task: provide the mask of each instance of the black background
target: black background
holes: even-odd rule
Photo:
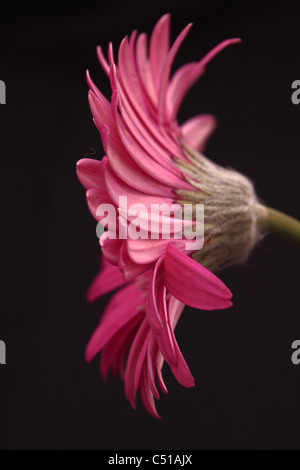
[[[99,2],[97,7],[81,5],[59,11],[43,2],[43,10],[31,9],[26,5],[1,17],[0,54],[0,77],[7,86],[7,104],[0,107],[2,276],[1,286],[0,338],[7,344],[7,366],[0,365],[0,449],[206,449],[300,449],[300,367],[291,363],[291,343],[300,336],[299,285],[300,249],[270,235],[257,247],[245,266],[227,270],[219,275],[234,293],[234,307],[221,312],[203,312],[186,308],[176,332],[179,343],[196,380],[195,389],[185,389],[176,382],[166,366],[164,372],[170,395],[161,397],[158,408],[163,420],[153,420],[140,405],[136,413],[125,400],[121,381],[111,378],[105,384],[98,372],[98,361],[86,366],[83,355],[86,343],[98,321],[107,297],[91,305],[86,304],[85,294],[91,280],[98,270],[99,247],[95,232],[96,225],[86,208],[84,192],[75,175],[75,163],[79,159],[95,152],[98,158],[103,155],[99,135],[93,124],[87,101],[86,67],[103,92],[109,97],[109,86],[95,56],[95,47],[113,40],[116,48],[123,36],[136,29],[150,33],[160,15],[172,12],[172,39],[191,20],[194,26],[180,51],[176,64],[199,59],[222,39],[239,36],[243,42],[226,50],[209,65],[206,74],[189,94],[179,114],[180,121],[202,112],[216,114],[219,126],[207,147],[206,154],[215,161],[238,169],[255,181],[257,192],[265,203],[299,218],[300,107],[291,103],[291,83],[300,77],[300,49],[299,2],[257,2],[195,1],[144,3],[133,1]]]

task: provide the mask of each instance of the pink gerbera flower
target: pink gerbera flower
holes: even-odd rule
[[[158,384],[163,393],[167,392],[162,376],[163,362],[167,362],[177,380],[185,387],[194,386],[194,379],[176,341],[174,331],[185,304],[204,310],[226,309],[231,306],[231,292],[213,273],[225,267],[242,262],[247,258],[260,235],[257,225],[258,204],[251,182],[237,172],[219,167],[200,154],[215,126],[215,119],[209,115],[198,115],[179,126],[176,118],[181,102],[189,89],[204,72],[209,61],[226,46],[236,43],[240,39],[230,39],[217,46],[200,61],[184,65],[171,76],[171,69],[175,56],[191,25],[185,27],[170,48],[169,42],[170,16],[165,14],[156,24],[148,48],[146,35],[133,32],[129,39],[125,37],[121,43],[116,60],[110,43],[107,62],[99,46],[98,58],[111,83],[112,94],[110,103],[95,86],[88,73],[89,101],[95,124],[99,130],[106,155],[101,161],[86,159],[80,160],[77,165],[78,178],[87,190],[87,204],[94,218],[104,225],[108,220],[96,209],[103,204],[110,204],[119,210],[119,196],[127,196],[129,206],[140,202],[146,207],[155,204],[166,206],[205,203],[205,239],[203,249],[187,250],[184,241],[176,239],[174,231],[165,239],[159,227],[156,239],[131,239],[111,238],[106,231],[99,239],[103,252],[101,270],[88,291],[88,300],[92,301],[108,292],[119,289],[110,300],[86,350],[86,358],[89,362],[101,351],[100,369],[104,379],[110,369],[124,379],[126,397],[135,409],[138,390],[146,408],[153,416],[158,417],[154,400],[159,397]],[[116,234],[120,234],[122,220],[120,216]]]

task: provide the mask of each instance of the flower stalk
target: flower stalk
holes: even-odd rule
[[[273,233],[291,242],[300,246],[300,221],[279,211],[272,208],[262,206],[261,204],[256,207],[257,220],[261,230],[267,232]]]

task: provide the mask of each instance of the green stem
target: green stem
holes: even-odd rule
[[[256,211],[258,222],[262,230],[273,233],[290,241],[299,245],[300,245],[300,221],[297,220],[281,212],[271,208],[259,205],[256,207]]]

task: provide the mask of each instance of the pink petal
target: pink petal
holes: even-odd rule
[[[159,89],[160,80],[163,68],[169,49],[170,22],[170,14],[165,14],[167,15],[162,16],[155,26],[151,36],[150,45],[150,61],[153,79],[157,93]]]
[[[128,254],[133,261],[138,264],[153,263],[165,253],[166,248],[170,241],[169,239],[157,239],[159,240],[151,239],[139,239],[135,240],[129,239],[127,241],[127,246]],[[175,240],[171,242],[181,250],[183,250],[186,242],[186,240]]]
[[[101,221],[105,215],[101,215],[97,214],[97,211],[100,205],[104,204],[108,204],[112,205],[112,201],[107,192],[105,187],[102,189],[89,189],[86,193],[86,198],[88,207],[92,215],[97,221]]]
[[[139,292],[134,284],[129,284],[114,295],[108,304],[100,323],[93,334],[87,346],[85,356],[88,363],[118,331],[131,320],[139,315],[138,308],[143,302],[143,300]],[[119,308],[121,304],[124,308]]]
[[[88,158],[85,158],[78,161],[76,167],[77,176],[82,185],[87,189],[95,188],[98,189],[102,189],[105,187],[104,178],[104,170],[107,159],[106,157],[103,157],[102,161],[100,161]]]
[[[167,204],[168,212],[159,210],[158,206],[155,208],[150,204],[137,207],[129,207],[128,211],[124,208],[119,208],[120,221],[122,219],[124,225],[128,220],[130,223],[130,229],[134,227],[136,232],[138,226],[139,235],[138,233],[138,239],[157,240],[161,238],[170,240],[174,238],[176,240],[181,239],[184,227],[190,227],[193,225],[193,221],[189,220],[183,220],[180,218],[172,217],[172,205]],[[176,213],[177,206],[173,207]]]
[[[181,127],[182,134],[183,138],[189,146],[199,151],[200,152],[204,150],[207,141],[210,136],[213,132],[216,126],[216,120],[214,116],[206,114],[202,114],[194,117],[185,122]]]
[[[158,346],[154,335],[151,331],[150,335],[147,353],[147,361],[148,375],[149,383],[151,391],[155,397],[155,398],[159,399],[160,398],[155,382],[156,374],[156,370],[158,351]]]
[[[144,364],[141,380],[140,387],[140,392],[143,403],[147,411],[155,418],[160,419],[160,415],[158,415],[155,404],[152,392],[151,391],[149,383],[147,371],[146,364]]]
[[[205,70],[201,65],[194,63],[190,63],[192,64],[187,64],[178,69],[172,78],[171,82],[168,88],[167,95],[167,107],[170,120],[176,119],[177,114],[181,104],[184,98],[192,86],[203,74]]]
[[[167,363],[171,366],[177,366],[176,341],[174,336],[170,318],[170,314],[169,310],[167,306],[166,299],[167,291],[165,286],[162,286],[157,295],[157,304],[160,309],[160,312],[162,317],[163,327],[156,337],[160,350],[163,356]]]
[[[130,47],[126,36],[122,41],[119,49],[118,58],[118,77],[123,86],[126,93],[136,110],[139,112],[141,111],[143,115],[147,115],[147,108],[145,108],[144,96],[143,95],[143,90],[141,89],[140,82],[137,75],[137,70],[135,65],[134,60],[131,54]]]
[[[180,175],[179,177],[179,172],[171,162],[168,154],[167,162],[164,162],[162,151],[158,150],[152,146],[145,138],[145,134],[140,133],[137,128],[134,129],[130,120],[127,121],[130,131],[126,127],[121,116],[118,115],[116,102],[119,94],[114,94],[113,97],[115,113],[115,117],[119,135],[128,153],[140,168],[153,178],[164,184],[160,187],[157,183],[157,189],[162,195],[171,194],[173,191],[165,186],[169,186],[173,189],[186,187],[186,183]],[[121,106],[122,115],[126,120],[126,113]]]
[[[168,305],[170,320],[172,325],[171,332],[173,340],[174,348],[175,348],[177,361],[176,365],[171,364],[170,366],[173,373],[175,377],[179,383],[186,387],[194,387],[194,379],[186,362],[177,343],[174,333],[175,328],[184,307],[184,304],[173,297],[170,298]]]
[[[96,95],[94,91],[89,91],[88,96],[91,111],[96,123],[100,131],[103,125],[108,126],[111,132],[115,129],[115,126],[113,118],[111,114],[111,105],[108,100],[104,97],[100,91],[98,90]]]
[[[158,119],[160,124],[164,123],[168,120],[168,116],[166,116],[166,98],[169,80],[172,64],[180,46],[191,28],[192,24],[188,24],[183,30],[177,38],[168,53],[162,69],[160,80],[158,110]]]
[[[172,194],[171,189],[161,182],[159,182],[148,175],[142,169],[131,157],[115,132],[111,133],[108,128],[104,128],[104,133],[101,134],[102,138],[106,137],[106,143],[102,143],[106,148],[107,156],[108,154],[109,163],[114,173],[125,183],[137,190],[157,195],[168,195]]]
[[[149,323],[151,327],[155,334],[160,334],[164,326],[161,312],[159,307],[161,307],[157,305],[157,296],[159,299],[162,297],[158,296],[158,291],[163,288],[162,282],[163,272],[163,267],[164,259],[162,256],[157,262],[155,266],[153,274],[151,280],[147,297],[146,306],[146,310]]]
[[[130,52],[133,60],[134,60],[135,52],[135,43],[138,32],[137,30],[133,30],[130,36],[129,41]]]
[[[198,64],[202,66],[203,68],[209,62],[220,52],[225,48],[231,45],[242,42],[240,38],[231,38],[233,39],[228,39],[223,41],[212,49],[209,53],[205,55],[205,56]]]
[[[124,379],[125,395],[131,404],[133,408],[136,408],[136,389],[134,385],[134,377],[136,369],[137,364],[139,360],[140,356],[143,351],[143,346],[146,340],[149,330],[149,325],[145,317],[135,337],[133,342],[129,353],[125,370]],[[143,353],[142,357],[143,359]]]
[[[119,76],[122,77],[119,67],[117,71],[116,66],[111,66],[111,82],[112,90],[117,91],[120,95],[122,102],[128,113],[130,108],[132,109],[131,118],[137,127],[144,127],[148,139],[149,138],[154,137],[155,140],[167,150],[169,154],[183,156],[181,149],[177,142],[175,142],[173,137],[168,134],[167,130],[157,125],[157,119],[154,120],[148,110],[143,99],[139,94],[138,97],[134,91],[129,94],[127,89]]]
[[[156,334],[156,339],[161,353],[170,366],[175,377],[183,386],[188,387],[194,386],[194,380],[189,368],[185,361],[178,345],[174,333],[174,329],[184,307],[183,303],[171,297],[170,301],[166,301],[166,288],[162,284],[163,263],[161,259],[157,264],[157,268],[153,274],[154,284],[153,279],[148,296],[154,300],[147,300],[147,313],[149,321],[154,333]],[[158,328],[161,321],[162,327]]]
[[[113,97],[118,96],[118,103],[123,120],[128,130],[143,147],[145,151],[153,155],[153,159],[157,161],[166,169],[177,175],[181,172],[173,166],[170,156],[171,153],[176,155],[180,154],[180,148],[178,144],[174,142],[174,139],[170,140],[170,136],[166,136],[161,128],[158,128],[156,122],[151,119],[147,116],[140,117],[132,106],[124,93],[122,93],[122,88],[118,87],[113,93]]]
[[[147,353],[151,331],[148,323],[147,328],[147,334],[139,354],[134,373],[134,381],[133,379],[134,390],[138,390],[139,388],[142,370],[143,370],[143,365],[147,363]]]
[[[118,266],[119,263],[120,251],[124,241],[117,238],[115,239],[102,236],[101,236],[99,241],[101,246],[104,257],[113,265]]]
[[[97,124],[96,120],[94,118],[94,122],[100,134],[103,147],[106,154],[109,152],[107,152],[108,144],[108,139],[110,134],[110,130],[108,126],[103,124],[102,126]],[[114,130],[112,133],[112,135],[116,135],[116,131]]]
[[[164,362],[164,358],[160,351],[158,351],[157,356],[157,377],[159,385],[161,389],[164,394],[168,394],[168,391],[163,379],[162,374],[162,369]]]
[[[111,69],[112,64],[115,64],[114,54],[113,49],[113,45],[111,41],[108,46],[108,59],[110,67]]]
[[[166,101],[167,89],[172,63],[177,52],[191,25],[188,25],[177,38],[168,54],[162,74],[159,96],[159,122],[166,122],[169,117],[174,118],[175,114],[168,116],[166,114],[166,108],[167,104]],[[174,103],[175,108],[174,113],[178,110],[182,99],[187,91],[203,72],[203,69],[209,61],[217,55],[221,50],[230,45],[240,42],[240,39],[236,38],[233,39],[225,40],[214,48],[199,62],[197,64],[189,76],[181,84],[182,88],[176,92],[178,95]]]
[[[164,282],[169,292],[176,298],[182,302],[193,307],[205,310],[225,309],[232,305],[231,299],[232,295],[228,288],[216,276],[194,260],[180,251],[170,243],[167,247],[165,261],[165,269]]]
[[[134,204],[144,204],[147,208],[151,208],[151,204],[161,204],[165,203],[171,206],[173,201],[169,198],[161,197],[152,195],[147,192],[142,192],[138,191],[125,183],[114,174],[111,169],[109,165],[107,165],[105,173],[106,187],[110,197],[114,203],[118,208],[119,204],[119,196],[127,196],[128,207]],[[144,189],[147,191],[147,188]]]
[[[130,46],[127,35],[121,42],[118,53],[118,68],[120,73],[120,77],[128,95],[134,94],[133,99],[135,103],[135,99],[139,104],[143,104],[143,95],[137,75],[137,71],[135,65],[134,57],[132,54],[132,46]],[[135,39],[135,36],[132,38]]]
[[[112,291],[125,284],[123,276],[119,268],[112,265],[105,260],[105,258],[102,258],[102,268],[93,281],[88,291],[87,299],[90,303],[103,295]]]
[[[100,367],[100,372],[103,378],[106,379],[110,367],[112,367],[115,374],[119,372],[122,376],[124,371],[123,368],[126,353],[132,342],[137,332],[139,326],[142,319],[142,314],[138,314],[130,320],[114,334],[114,336],[106,343],[101,352]]]
[[[149,72],[148,80],[148,86],[151,87],[150,83],[152,83],[152,88],[153,86],[152,78],[149,61],[147,58],[147,36],[141,33],[136,42],[137,32],[135,29],[131,35],[129,41],[129,45],[131,57],[132,64],[134,68],[137,80],[138,80],[140,89],[141,89],[141,94],[143,98],[145,107],[146,107],[152,116],[155,116],[155,110],[153,105],[153,101],[151,98],[143,80],[144,77],[141,75],[139,65],[138,60],[144,60],[143,65],[144,69],[147,63]],[[142,53],[144,55],[138,59],[138,55]],[[150,82],[149,78],[151,78],[151,82]]]
[[[132,280],[133,279],[137,276],[141,274],[151,268],[152,264],[138,264],[133,261],[132,260],[129,256],[127,251],[127,247],[125,243],[124,243],[120,251],[119,266],[120,270],[122,271],[124,275],[124,279],[128,280]]]
[[[103,53],[101,46],[98,46],[96,50],[97,51],[97,55],[99,62],[101,65],[103,69],[107,76],[109,76],[109,70],[110,68],[108,63]]]
[[[146,309],[148,321],[153,331],[156,335],[156,339],[158,343],[160,350],[168,364],[172,364],[176,365],[177,361],[173,338],[171,330],[170,317],[166,302],[166,289],[163,283],[164,257],[162,257],[157,262],[154,269],[147,298]]]
[[[147,56],[147,35],[143,33],[139,35],[137,39],[136,50],[136,61],[139,74],[142,84],[144,92],[148,97],[153,106],[153,107],[157,107],[157,93],[154,86],[150,63]]]
[[[102,94],[91,78],[91,77],[88,70],[86,70],[86,80],[87,84],[96,97],[100,100],[100,104],[104,99],[105,106],[107,107],[108,102]]]

